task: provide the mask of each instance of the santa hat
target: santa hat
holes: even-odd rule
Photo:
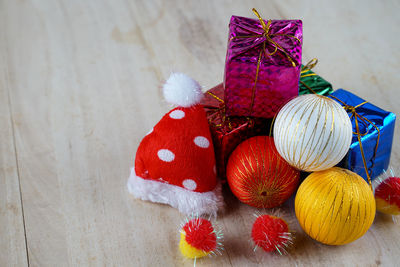
[[[186,214],[216,214],[218,209],[223,206],[223,202],[220,185],[217,181],[214,150],[208,123],[203,106],[198,104],[203,96],[200,85],[188,76],[180,73],[173,73],[163,87],[164,98],[169,102],[178,106],[166,114],[142,140],[136,153],[135,166],[132,170],[128,182],[128,191],[137,198],[154,202],[168,204]]]

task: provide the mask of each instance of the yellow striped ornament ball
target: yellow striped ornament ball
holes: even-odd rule
[[[346,111],[340,104],[333,100],[324,96],[311,94],[297,97],[286,104],[277,115],[274,127],[274,137],[275,145],[279,153],[289,164],[298,169],[309,172],[324,170],[334,166],[341,161],[348,151],[352,140],[352,125],[349,117]]]
[[[309,175],[300,186],[296,195],[295,202],[295,210],[296,216],[303,230],[312,238],[322,243],[330,245],[343,245],[352,242],[364,235],[373,223],[376,211],[376,206],[374,196],[372,190],[362,177],[353,172],[341,168],[335,167],[324,171],[316,172]]]

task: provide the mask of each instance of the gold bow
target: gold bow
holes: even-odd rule
[[[259,62],[261,59],[261,55],[265,53],[266,45],[266,43],[269,43],[275,47],[274,51],[273,52],[268,54],[270,56],[274,55],[278,50],[279,49],[281,50],[292,64],[293,67],[296,67],[296,63],[294,61],[281,45],[280,45],[275,41],[271,38],[274,36],[284,36],[293,38],[299,42],[300,44],[301,42],[296,36],[287,34],[270,34],[269,32],[272,21],[270,20],[267,21],[267,25],[255,8],[252,9],[252,10],[259,20],[262,27],[265,33],[261,34],[252,36],[246,36],[249,37],[253,37],[257,38],[261,37],[265,37],[266,39],[263,43],[263,48],[259,55]],[[244,36],[240,36],[241,39]]]
[[[311,72],[311,69],[315,67],[318,62],[318,60],[317,58],[313,58],[313,59],[309,61],[306,65],[302,67],[300,74],[300,78],[302,78],[312,76],[316,76],[316,73]],[[314,90],[302,81],[300,79],[300,83],[313,93],[316,94],[317,94]]]
[[[379,143],[380,135],[380,129],[371,121],[365,117],[358,114],[356,110],[357,108],[362,106],[367,103],[369,101],[365,101],[355,106],[347,105],[347,104],[336,97],[332,95],[329,95],[333,98],[340,102],[346,111],[351,113],[350,120],[354,117],[356,132],[353,132],[353,134],[356,134],[358,140],[364,167],[368,181],[369,184],[372,190],[373,190],[372,186],[371,175],[369,168],[368,168],[361,140],[361,137],[367,135],[368,131],[364,133],[360,133],[359,125],[359,121],[365,125],[366,126],[368,126],[368,124],[372,125],[377,131],[378,135],[374,152],[373,159],[375,159]],[[374,162],[372,163],[371,169],[373,168]]]
[[[221,127],[223,126],[225,121],[229,122],[228,123],[229,130],[232,130],[233,128],[230,120],[228,116],[226,116],[225,109],[225,104],[224,100],[220,98],[216,95],[208,91],[206,93],[214,98],[223,104],[222,108],[215,108],[216,110],[221,111],[222,115],[222,123],[216,124],[211,122],[212,119],[209,120],[209,121],[213,126],[217,127]],[[254,120],[249,117],[246,117],[247,120],[250,126],[254,125]]]
[[[222,111],[222,123],[218,124],[212,124],[216,127],[221,127],[225,121],[229,121],[228,122],[229,129],[232,129],[232,127],[231,123],[229,119],[230,118],[225,115],[225,104],[224,100],[223,100],[216,95],[208,91],[206,93],[214,98],[223,104],[222,108],[215,108],[219,111]],[[211,122],[211,118],[209,121]]]
[[[309,72],[317,65],[318,61],[318,59],[316,58],[314,58],[307,63],[307,64],[302,67],[301,72],[300,78],[301,77],[315,76],[317,74],[313,73],[307,73]]]

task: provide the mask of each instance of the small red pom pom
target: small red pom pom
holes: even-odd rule
[[[181,225],[179,248],[183,256],[188,257],[186,258],[196,259],[204,257],[208,255],[212,255],[221,254],[222,246],[221,242],[223,237],[221,230],[218,230],[218,225],[214,225],[208,220],[200,217],[197,215],[189,219],[185,219],[185,222]]]
[[[217,246],[217,237],[215,233],[214,229],[210,221],[202,218],[194,218],[184,225],[183,229],[186,234],[186,242],[193,247],[200,250],[207,252],[214,251]]]
[[[268,215],[260,215],[256,220],[253,225],[252,232],[252,238],[254,243],[257,247],[261,247],[264,251],[269,252],[277,251],[280,254],[285,253],[288,246],[292,244],[292,237],[289,231],[288,224],[282,219],[274,216]]]

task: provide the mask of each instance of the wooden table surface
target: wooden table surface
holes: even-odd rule
[[[160,89],[163,81],[173,71],[183,71],[196,79],[207,89],[222,81],[223,75],[229,18],[233,14],[252,17],[251,7],[257,8],[263,17],[280,19],[299,18],[304,22],[303,62],[317,56],[319,63],[315,70],[337,87],[345,88],[383,108],[399,114],[400,56],[399,47],[400,1],[325,1],[227,1],[195,1],[73,0],[67,1],[25,0],[11,1],[1,0],[0,8],[0,266],[191,266],[194,261],[182,259],[177,247],[179,225],[184,216],[168,206],[149,203],[134,199],[127,193],[126,182],[140,140],[170,107],[164,102]],[[283,266],[288,265],[311,266],[367,266],[399,264],[400,240],[400,224],[393,223],[391,217],[378,214],[373,225],[366,235],[349,245],[335,247],[323,245],[312,240],[301,231],[293,212],[293,199],[283,206],[297,233],[295,248],[288,256],[254,254],[248,239],[255,209],[238,202],[229,192],[225,192],[228,210],[217,219],[225,234],[225,249],[222,256],[197,261],[198,266]],[[399,128],[395,134],[391,163],[396,167],[400,162]]]

